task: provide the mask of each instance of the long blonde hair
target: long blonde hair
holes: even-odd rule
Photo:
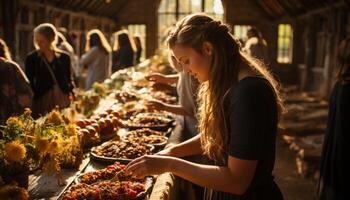
[[[4,40],[0,39],[0,57],[2,57],[10,61],[12,61],[11,54],[7,45]]]
[[[86,52],[90,50],[90,48],[94,47],[95,46],[97,47],[107,54],[111,53],[112,51],[111,47],[103,33],[98,29],[91,29],[87,34],[87,39],[85,49]]]
[[[239,81],[238,77],[239,67],[241,62],[245,62],[250,67],[260,76],[266,78],[274,89],[275,94],[280,114],[283,109],[282,101],[278,89],[278,85],[270,73],[265,69],[255,60],[240,52],[240,44],[229,32],[229,28],[219,21],[216,21],[204,14],[191,14],[179,21],[166,40],[170,49],[175,45],[180,44],[195,49],[198,53],[203,54],[202,47],[204,42],[210,42],[213,46],[213,57],[209,73],[209,80],[201,84],[198,97],[199,105],[199,123],[198,127],[201,134],[201,144],[204,154],[214,160],[223,161],[227,155],[227,151],[226,147],[228,143],[229,137],[228,129],[225,121],[224,108],[224,99],[230,90],[234,90]]]
[[[50,23],[43,23],[34,28],[34,33],[38,33],[45,37],[50,43],[53,49],[56,49],[57,39],[58,41],[57,32],[57,31],[54,25]],[[34,45],[36,49],[39,49],[39,47],[34,39]]]

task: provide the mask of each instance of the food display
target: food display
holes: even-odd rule
[[[132,178],[131,175],[126,175],[124,170],[126,166],[123,164],[118,163],[120,162],[116,162],[112,165],[110,165],[105,168],[85,173],[78,177],[77,183],[81,183],[92,184],[101,181],[113,179],[113,180],[124,181],[134,181],[143,182],[144,180],[145,179],[140,179]]]
[[[176,97],[171,96],[161,91],[155,91],[151,93],[150,92],[150,96],[155,99],[161,101],[165,103],[172,104],[177,104],[177,100]]]
[[[132,101],[136,101],[140,98],[137,95],[131,92],[125,91],[116,91],[114,94],[116,99],[121,103],[124,103]]]
[[[132,142],[128,141],[108,141],[99,146],[92,148],[91,152],[92,158],[99,160],[106,161],[115,161],[128,162],[134,159],[144,155],[148,155],[151,154],[154,148],[153,146],[141,143]]]
[[[79,200],[83,199],[96,200],[112,200],[119,199],[128,200],[137,199],[138,194],[145,191],[145,187],[144,184],[137,182],[124,181],[120,182],[102,181],[103,182],[98,182],[90,185],[83,183],[72,186],[70,190],[62,197],[62,200]]]
[[[164,145],[166,144],[168,139],[164,134],[163,132],[152,130],[148,128],[141,128],[143,129],[139,129],[132,131],[128,132],[123,138],[124,139],[131,142],[139,143],[143,143],[155,145]]]
[[[164,131],[168,129],[172,124],[174,122],[174,118],[172,116],[162,113],[141,113],[137,115],[132,117],[126,122],[126,126],[131,129],[146,128],[151,128],[151,129]]]
[[[131,101],[124,104],[120,111],[121,115],[120,117],[124,119],[128,119],[132,116],[134,116],[140,113],[143,113],[148,111],[147,107],[143,104],[139,102],[135,101]]]

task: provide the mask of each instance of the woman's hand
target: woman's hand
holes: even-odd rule
[[[172,147],[168,147],[168,148],[162,150],[156,153],[155,155],[164,156],[172,156],[172,152],[170,151],[172,151]]]
[[[147,80],[152,81],[158,83],[168,84],[168,80],[167,77],[162,74],[158,73],[153,73],[155,74],[152,74],[146,77]]]
[[[134,177],[138,178],[142,178],[149,175],[157,175],[161,174],[170,170],[170,169],[172,158],[167,156],[151,155],[147,155],[138,158],[130,162],[126,167],[126,174],[130,174]]]
[[[146,105],[148,108],[149,109],[152,111],[153,110],[158,110],[156,111],[164,110],[166,106],[163,102],[156,100],[150,100],[148,101],[147,101]]]

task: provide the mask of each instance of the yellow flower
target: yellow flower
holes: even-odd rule
[[[66,126],[66,131],[69,136],[73,136],[76,135],[76,125],[73,123],[71,123]]]
[[[24,200],[28,200],[29,198],[28,191],[24,188],[16,186],[18,185],[12,184],[7,184],[9,185],[5,185],[1,187],[0,188],[0,195],[1,199],[9,199]]]
[[[43,164],[43,170],[49,174],[53,174],[59,172],[60,170],[60,166],[57,158],[55,157],[53,158],[50,159],[50,160]]]
[[[21,128],[25,127],[24,126],[21,120],[18,119],[18,117],[11,117],[7,119],[6,124],[8,126],[14,126],[16,125],[20,127]]]
[[[64,123],[64,122],[59,112],[60,111],[54,110],[52,111],[48,114],[46,121],[47,121],[47,122],[52,124],[55,125],[59,125],[63,123]]]
[[[52,129],[47,130],[49,131],[49,135],[52,136],[57,136],[58,134],[58,132]]]
[[[32,111],[31,110],[30,108],[25,108],[24,111],[24,116],[27,117],[31,116]]]
[[[26,150],[25,146],[18,141],[14,141],[7,143],[5,146],[5,156],[6,160],[11,161],[16,161],[18,162],[24,159],[26,155]]]
[[[43,138],[37,137],[35,141],[35,147],[40,153],[44,153],[46,152],[49,145],[49,142],[47,138]]]
[[[58,140],[55,140],[51,141],[48,147],[47,152],[51,154],[55,154],[59,152],[60,150],[60,142]]]

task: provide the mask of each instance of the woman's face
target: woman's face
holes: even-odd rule
[[[209,77],[209,73],[212,57],[212,52],[211,54],[212,49],[209,49],[205,47],[203,47],[203,53],[201,54],[192,48],[181,45],[176,44],[170,49],[173,57],[178,63],[182,68],[183,70],[187,72],[191,75],[193,76],[201,82],[203,82],[207,81]]]
[[[40,48],[38,49],[45,50],[50,49],[51,45],[51,42],[43,35],[37,32],[35,32],[34,35],[34,41],[37,45]]]

